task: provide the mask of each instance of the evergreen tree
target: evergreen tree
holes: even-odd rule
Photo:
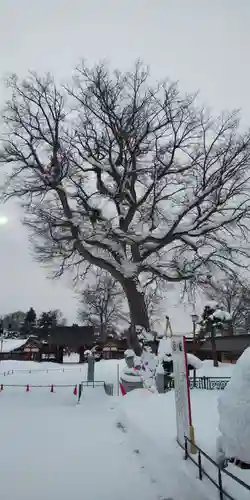
[[[32,334],[36,325],[36,313],[33,307],[31,307],[27,312],[25,317],[23,325],[21,329],[21,334],[26,336]]]
[[[199,338],[203,338],[208,335],[211,339],[211,344],[214,366],[218,367],[218,359],[215,336],[218,331],[221,335],[225,334],[232,333],[232,318],[230,314],[226,311],[222,309],[215,303],[210,303],[205,306],[203,311],[202,318],[200,325],[200,329]]]

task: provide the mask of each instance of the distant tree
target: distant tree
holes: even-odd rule
[[[162,301],[164,297],[164,294],[167,290],[167,283],[159,279],[154,277],[153,279],[151,278],[143,280],[142,289],[144,294],[145,304],[150,325],[150,329],[153,330],[156,328],[160,318],[163,311],[162,306]]]
[[[221,279],[211,280],[203,285],[203,290],[207,298],[211,301],[215,301],[223,309],[230,313],[232,318],[233,331],[236,333],[238,328],[245,329],[245,331],[250,333],[250,285],[249,281],[241,279],[236,274],[232,274]]]
[[[36,313],[32,306],[26,314],[24,321],[24,322],[28,324],[35,325],[36,321]]]
[[[46,329],[49,329],[56,326],[64,325],[66,324],[66,320],[63,316],[62,312],[58,309],[54,310],[50,310],[45,312],[42,312],[39,318],[37,323],[38,327]]]
[[[117,323],[121,318],[124,307],[124,299],[125,299],[123,291],[119,284],[110,274],[97,269],[92,275],[93,283],[87,285],[81,295],[81,306],[78,313],[79,318],[83,324],[96,327],[99,331],[101,340],[105,341],[107,337],[108,332],[112,330],[116,330]]]
[[[31,307],[27,312],[25,316],[23,324],[20,330],[20,334],[24,336],[26,336],[32,334],[36,325],[36,313],[33,307]]]
[[[215,367],[218,367],[218,357],[215,337],[217,332],[220,331],[223,335],[223,331],[231,334],[232,328],[232,319],[230,313],[222,309],[216,303],[212,303],[205,306],[200,324],[200,331],[198,335],[198,341],[208,335],[211,339],[211,343],[213,362]]]

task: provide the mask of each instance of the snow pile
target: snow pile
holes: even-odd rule
[[[125,368],[122,373],[121,378],[121,380],[130,383],[138,383],[142,381],[142,377],[139,370],[137,370],[134,368]]]
[[[172,347],[171,338],[165,336],[159,341],[158,352],[158,359],[161,360],[172,360]]]
[[[200,369],[202,366],[202,362],[199,358],[192,354],[188,353],[187,354],[187,359],[188,365],[192,366],[195,369]]]
[[[231,379],[219,398],[218,409],[220,418],[219,427],[222,437],[223,446],[227,457],[234,457],[245,462],[250,463],[250,348],[247,348],[236,363]]]
[[[129,357],[133,358],[135,355],[134,351],[131,349],[127,349],[124,353],[125,358],[128,357]]]
[[[87,357],[92,357],[93,356],[93,352],[90,350],[86,350],[84,351],[84,355],[87,359]]]
[[[199,369],[199,376],[202,377],[212,377],[229,378],[231,377],[233,372],[236,365],[235,364],[227,363],[223,363],[219,362],[219,366],[214,368],[212,360],[205,360],[201,362],[201,366]]]

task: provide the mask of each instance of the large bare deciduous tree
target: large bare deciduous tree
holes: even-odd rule
[[[85,286],[81,287],[80,298],[80,305],[78,313],[79,318],[84,324],[93,326],[98,328],[100,334],[100,338],[105,341],[108,333],[116,332],[117,333],[122,329],[128,328],[129,322],[129,314],[126,306],[125,295],[120,283],[116,280],[108,273],[99,269],[94,268],[88,276],[89,280],[85,280]],[[158,279],[144,278],[142,285],[144,295],[145,305],[149,319],[151,329],[153,329],[159,318],[164,289]]]
[[[176,84],[165,82],[152,86],[147,72],[139,62],[131,73],[112,72],[102,64],[90,69],[83,63],[77,68],[72,82],[66,87],[58,87],[50,75],[42,77],[32,74],[22,81],[15,76],[9,79],[8,85],[12,95],[4,109],[4,136],[2,141],[1,162],[10,169],[5,188],[6,198],[15,197],[22,199],[26,215],[25,222],[31,228],[33,244],[41,261],[58,263],[61,273],[66,268],[87,263],[106,271],[121,284],[128,301],[132,325],[149,329],[149,321],[143,292],[139,284],[139,276],[144,272],[169,282],[179,282],[242,263],[248,252],[245,244],[249,217],[249,173],[250,143],[249,134],[239,133],[237,114],[225,114],[215,119],[197,105],[195,95],[180,95]],[[136,344],[136,327],[130,331]]]

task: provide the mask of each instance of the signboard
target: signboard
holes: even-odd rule
[[[190,437],[190,431],[192,426],[189,383],[185,339],[183,336],[172,336],[172,351],[174,375],[175,398],[176,412],[177,440],[183,447],[185,443],[184,436]]]

